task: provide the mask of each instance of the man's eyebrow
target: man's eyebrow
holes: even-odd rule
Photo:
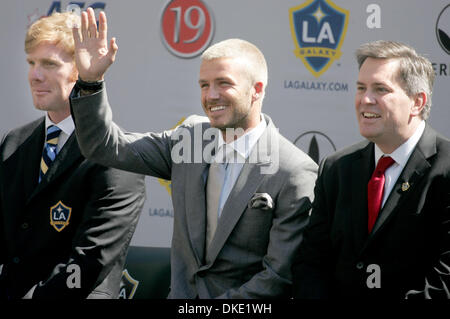
[[[55,59],[47,57],[41,58],[32,58],[28,57],[27,56],[26,61],[30,62],[31,61],[50,62],[55,63],[59,63],[59,61]]]
[[[49,62],[58,63],[59,61],[55,59],[46,57],[45,57],[41,59],[39,59],[43,62]]]
[[[381,85],[388,86],[388,84],[384,82],[373,82],[375,83],[371,83],[370,85],[375,86]],[[356,85],[366,85],[365,83],[358,81],[357,80]]]
[[[214,78],[214,81],[224,81],[222,80],[228,81],[232,81],[231,78],[225,77],[217,77],[219,78]],[[208,80],[204,79],[199,79],[198,82],[201,83],[208,82]]]
[[[385,82],[376,82],[372,84],[375,85],[380,85],[389,86],[389,84]]]

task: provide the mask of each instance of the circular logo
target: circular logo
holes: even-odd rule
[[[302,134],[295,139],[294,144],[306,153],[318,164],[325,157],[335,152],[336,148],[332,140],[327,136],[323,133],[318,131],[309,131]]]
[[[448,54],[450,54],[450,4],[449,4],[442,10],[438,17],[436,25],[436,35],[439,43],[443,50]]]
[[[206,5],[200,0],[171,0],[163,9],[161,17],[161,30],[160,30],[162,41],[168,50],[173,54],[182,58],[192,58],[202,53],[208,46],[212,39],[214,31],[214,24],[213,17]]]

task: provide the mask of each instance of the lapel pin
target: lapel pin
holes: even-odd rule
[[[403,183],[401,188],[403,192],[407,191],[410,187],[410,184],[407,182],[405,182]]]

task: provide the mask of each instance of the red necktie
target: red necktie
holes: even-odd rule
[[[377,218],[378,214],[380,210],[383,197],[385,178],[384,174],[387,168],[391,166],[395,161],[391,157],[387,156],[388,157],[381,157],[370,180],[368,184],[368,230],[370,234]]]

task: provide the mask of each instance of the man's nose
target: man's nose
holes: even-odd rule
[[[30,76],[30,80],[33,81],[43,81],[44,79],[44,75],[41,68],[38,66],[31,66],[29,72]]]
[[[207,92],[207,96],[208,100],[214,100],[219,99],[220,95],[219,92],[215,86],[216,85],[211,85],[208,90]]]
[[[368,90],[363,94],[362,98],[362,102],[365,104],[376,104],[376,100],[374,94],[369,90]]]

